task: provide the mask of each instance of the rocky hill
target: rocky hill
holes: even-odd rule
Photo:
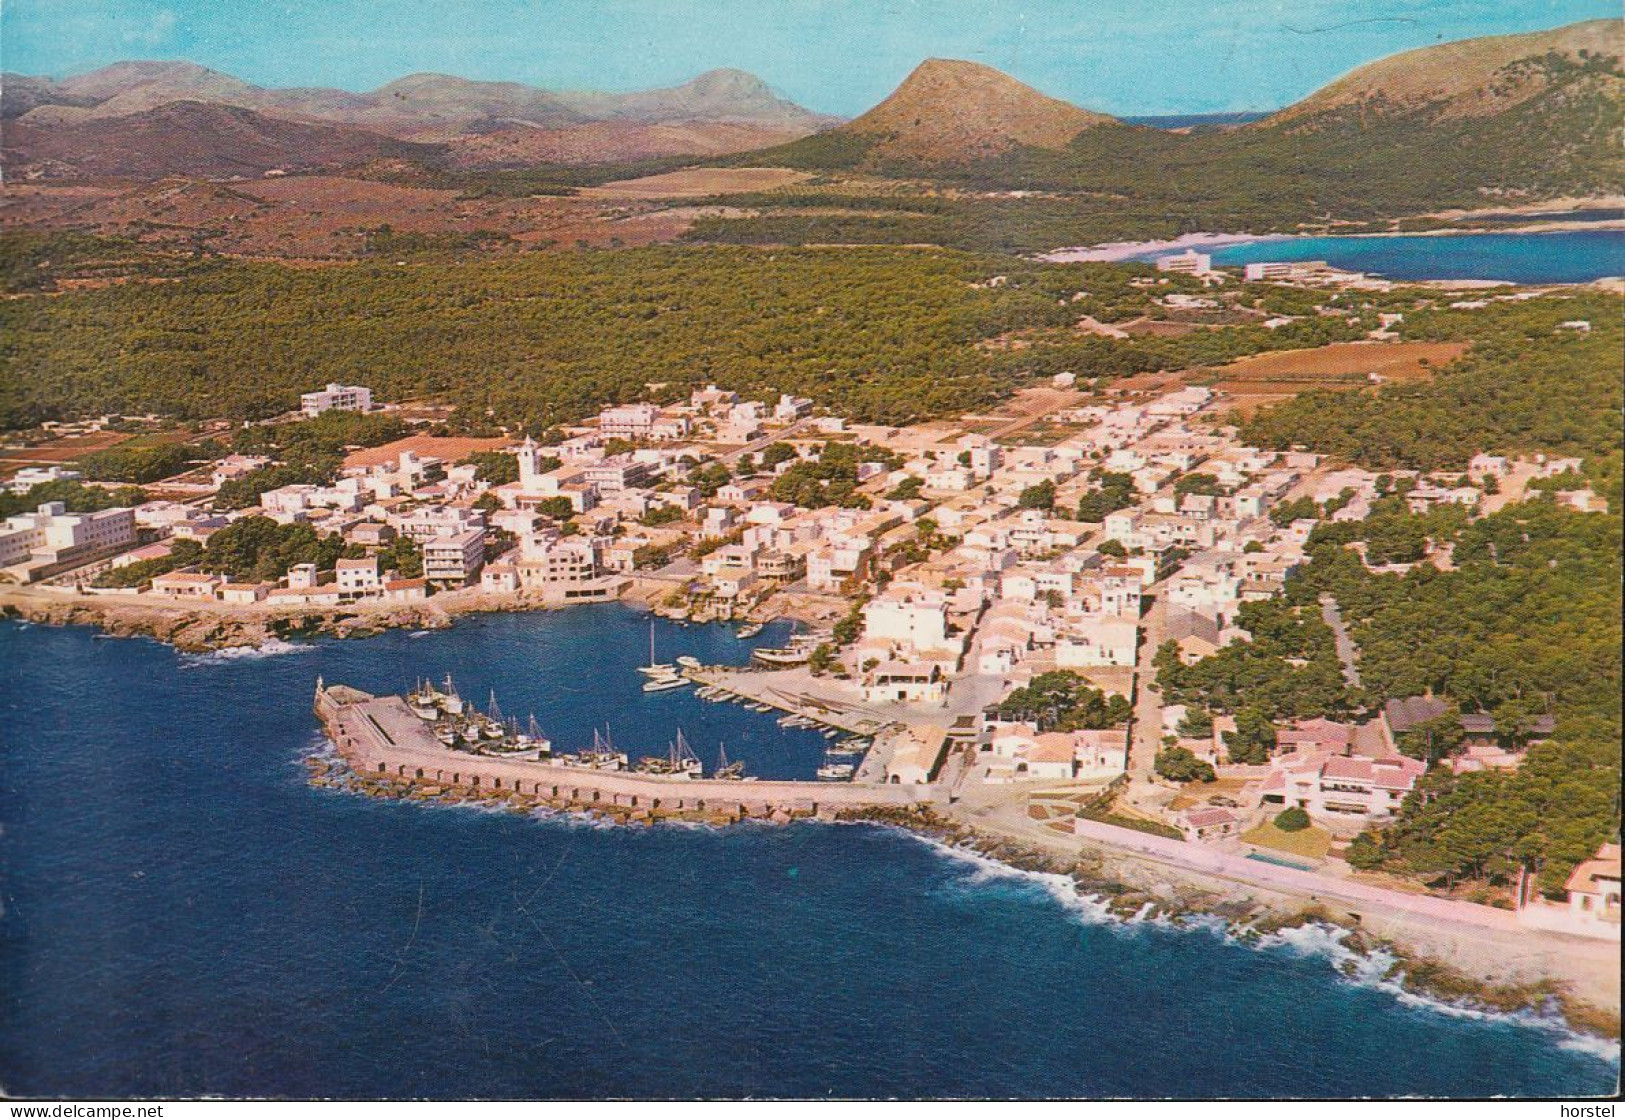
[[[1018,146],[1060,150],[1086,129],[1112,122],[1113,118],[1052,98],[991,67],[968,61],[929,59],[918,66],[889,97],[864,114],[835,130],[843,135],[873,139],[872,156],[926,162],[965,162],[994,156]]]
[[[153,179],[171,175],[217,178],[262,175],[266,172],[343,169],[382,160],[438,161],[444,157],[439,148],[391,139],[362,129],[273,118],[246,108],[193,101],[178,101],[121,117],[92,119],[69,126],[40,127],[21,120],[8,122],[4,135],[4,161],[8,174],[24,178],[64,178],[97,177]]]

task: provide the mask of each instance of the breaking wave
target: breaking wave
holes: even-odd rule
[[[313,652],[317,648],[310,644],[288,642],[280,639],[273,639],[256,646],[242,646],[225,648],[203,653],[184,653],[179,656],[182,667],[195,667],[261,660],[272,657]]]
[[[1394,969],[1399,958],[1382,949],[1360,952],[1345,944],[1351,931],[1328,923],[1312,922],[1259,935],[1214,915],[1151,915],[1152,903],[1127,916],[1112,911],[1105,896],[1084,892],[1069,875],[1018,869],[974,850],[907,832],[947,859],[970,868],[970,873],[954,883],[959,888],[972,889],[1003,881],[1015,881],[1039,888],[1062,906],[1069,916],[1084,923],[1128,931],[1141,926],[1206,932],[1232,944],[1264,951],[1284,952],[1302,958],[1321,958],[1331,965],[1340,982],[1383,992],[1405,1007],[1460,1019],[1517,1025],[1553,1036],[1561,1047],[1619,1065],[1621,1054],[1620,1041],[1574,1030],[1556,1011],[1500,1011],[1442,999],[1406,988],[1403,971]]]

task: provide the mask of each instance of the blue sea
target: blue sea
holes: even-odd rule
[[[1618,1048],[1572,1036],[1550,1021],[1457,1014],[1338,973],[1336,946],[1313,932],[1249,949],[1213,931],[1111,921],[1059,880],[1005,871],[890,829],[848,825],[616,828],[576,820],[384,801],[309,786],[303,760],[322,743],[309,703],[317,676],[382,691],[452,672],[463,694],[536,719],[566,748],[607,724],[618,746],[659,751],[679,726],[707,757],[719,741],[762,776],[805,776],[819,760],[821,737],[778,729],[772,717],[671,693],[643,695],[634,667],[648,657],[648,619],[618,606],[467,618],[450,630],[196,657],[146,640],[99,639],[90,631],[0,623],[0,1091],[22,1096],[523,1097],[1186,1097],[1603,1094],[1617,1084]],[[747,648],[726,629],[657,624],[657,655],[743,660]]]
[[[1292,238],[1244,243],[1212,250],[1215,265],[1238,266],[1252,262],[1324,260],[1338,268],[1371,274],[1392,280],[1465,279],[1496,280],[1519,284],[1584,283],[1606,276],[1625,276],[1625,231],[1578,230],[1543,233],[1505,233]]]

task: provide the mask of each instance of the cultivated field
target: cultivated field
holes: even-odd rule
[[[1465,352],[1468,344],[1453,342],[1406,342],[1392,343],[1336,343],[1311,350],[1287,351],[1258,355],[1212,369],[1187,373],[1185,379],[1209,384],[1229,397],[1231,404],[1245,413],[1306,391],[1369,388],[1378,385],[1424,379]]]
[[[412,452],[422,457],[433,456],[453,465],[474,452],[497,450],[512,445],[514,441],[504,438],[440,437],[416,434],[376,447],[356,451],[346,457],[343,464],[346,469],[394,464],[403,452]]]

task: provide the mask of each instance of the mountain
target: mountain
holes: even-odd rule
[[[777,97],[761,79],[739,70],[714,70],[678,87],[629,92],[553,91],[511,82],[476,81],[451,75],[428,73],[409,75],[365,93],[319,88],[266,88],[184,61],[129,61],[63,80],[6,75],[5,117],[43,128],[132,115],[182,100],[246,108],[265,115],[362,127],[401,138],[437,140],[462,133],[484,133],[520,124],[554,129],[599,121],[631,121],[639,123],[700,122],[753,125],[802,136],[839,122]]]
[[[718,69],[706,72],[687,83],[675,87],[625,93],[561,92],[555,96],[583,116],[595,120],[630,120],[648,124],[678,121],[710,121],[733,124],[747,124],[805,134],[839,124],[841,119],[814,113],[776,95],[762,79],[738,69]]]
[[[1400,115],[1422,111],[1439,118],[1479,118],[1495,116],[1552,90],[1554,68],[1584,67],[1593,60],[1619,59],[1625,34],[1625,24],[1611,19],[1592,21],[1534,33],[1479,38],[1442,44],[1400,53],[1360,67],[1268,119],[1268,124],[1285,124],[1331,112],[1353,109],[1369,114]]]
[[[384,160],[438,161],[443,156],[439,148],[395,140],[360,129],[275,118],[241,107],[182,100],[119,117],[88,120],[70,127],[38,127],[23,119],[7,122],[4,137],[4,162],[8,174],[29,178],[103,177],[148,179],[174,175],[220,178],[263,175],[267,171],[334,170]]]
[[[928,61],[881,104],[839,128],[766,151],[738,155],[731,162],[827,171],[857,169],[907,178],[932,177],[996,190],[1027,189],[1128,199],[1147,224],[1158,215],[1184,229],[1241,228],[1341,218],[1359,220],[1455,205],[1617,191],[1625,76],[1621,71],[1622,25],[1600,20],[1533,34],[1471,40],[1415,50],[1363,66],[1283,111],[1235,127],[1153,128],[1101,116],[1044,96],[995,70],[969,63]]]
[[[1114,122],[1111,117],[1080,108],[1045,95],[991,67],[968,61],[929,59],[919,65],[890,96],[865,113],[832,132],[868,143],[870,157],[932,163],[963,163],[996,156],[1018,146],[1060,150],[1086,129]]]

